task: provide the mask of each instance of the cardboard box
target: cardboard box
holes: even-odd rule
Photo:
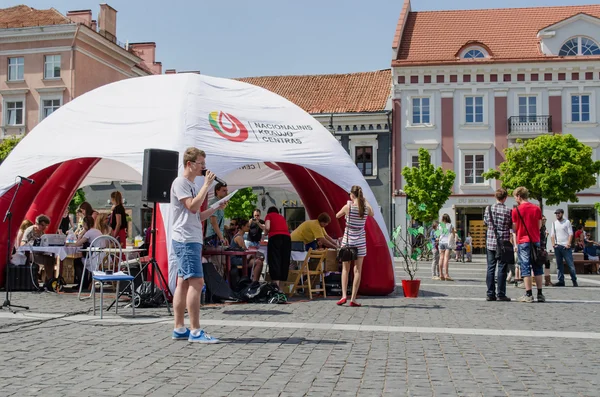
[[[326,258],[325,263],[325,271],[328,272],[336,272],[340,271],[339,266],[340,266],[338,261],[337,260],[337,250],[333,249],[328,249]]]

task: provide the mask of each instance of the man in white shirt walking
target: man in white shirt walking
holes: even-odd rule
[[[558,209],[555,211],[556,219],[552,225],[550,232],[551,242],[554,249],[557,266],[558,278],[558,283],[553,285],[560,287],[565,286],[563,269],[563,259],[566,261],[569,268],[571,279],[574,287],[578,286],[576,273],[573,258],[572,249],[573,231],[572,226],[569,220],[564,218],[564,209]]]

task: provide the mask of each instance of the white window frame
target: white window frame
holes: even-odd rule
[[[24,81],[24,57],[8,57],[7,62],[7,81],[12,82],[19,82]],[[15,69],[16,67],[16,78],[11,78],[11,70]],[[17,63],[11,65],[11,60],[17,60]],[[22,73],[22,74],[19,79],[19,69],[21,69]],[[21,62],[18,61],[21,60]]]
[[[432,117],[432,106],[433,98],[430,96],[414,96],[410,98],[410,126],[433,126]],[[429,122],[423,122],[423,114],[422,110],[423,104],[422,106],[423,99],[427,99],[429,102],[428,109],[429,107]],[[413,118],[414,108],[414,101],[419,99],[420,103],[420,107],[419,122],[415,123]]]
[[[465,91],[459,94],[460,112],[460,116],[461,118],[459,127],[462,129],[489,129],[489,114],[490,110],[489,93],[486,91]],[[466,97],[483,97],[483,123],[466,123]]]
[[[436,113],[435,111],[436,107],[435,105],[437,100],[434,94],[428,95],[420,95],[415,92],[415,95],[410,95],[406,97],[406,101],[407,101],[405,109],[406,109],[405,113],[406,119],[405,128],[409,129],[420,130],[433,130],[436,128],[435,121]],[[413,108],[413,98],[429,98],[429,123],[419,124],[413,124],[412,114]]]
[[[483,155],[484,157],[483,171],[486,172],[490,167],[490,149],[485,150],[483,147],[489,147],[486,143],[485,145],[474,145],[477,146],[481,146],[481,149],[459,149],[460,153],[460,163],[459,167],[460,183],[460,189],[486,189],[490,188],[491,184],[491,180],[485,180],[481,183],[466,183],[465,178],[465,166],[466,156],[471,156]],[[468,146],[467,144],[462,146]]]
[[[59,104],[59,108],[64,105],[63,104],[63,98],[62,91],[60,94],[48,95],[40,95],[39,117],[39,121],[41,121],[45,119],[44,114],[44,101],[51,100],[58,100],[60,105]],[[55,109],[53,112],[56,111]]]
[[[26,96],[4,96],[2,105],[3,109],[2,120],[2,127],[7,128],[20,128],[26,125],[27,112],[26,111]],[[8,103],[13,103],[15,102],[22,102],[23,105],[22,110],[23,115],[22,118],[22,124],[16,124],[12,125],[7,123],[9,118],[8,115]]]
[[[520,117],[521,116],[520,111],[520,99],[523,98],[527,98],[529,102],[529,98],[535,98],[536,100],[536,105],[535,114],[530,114],[529,111],[529,103],[527,105],[527,109],[528,111],[526,115],[523,116],[537,116],[541,115],[540,110],[540,96],[536,94],[517,94],[515,105],[515,115]]]
[[[595,110],[595,105],[592,93],[585,92],[581,93],[577,92],[578,93],[570,93],[568,100],[568,115],[570,123],[577,124],[586,124],[593,123],[595,119],[594,108]],[[572,98],[575,96],[589,96],[589,120],[585,121],[573,121],[572,102]],[[580,105],[580,109],[579,116],[581,116],[581,102]]]
[[[62,70],[61,65],[62,58],[60,54],[54,54],[50,55],[45,55],[44,58],[44,70],[43,72],[44,76],[44,80],[56,80],[61,78],[61,74]],[[48,76],[46,72],[47,72],[47,67],[48,65],[52,65],[52,76]],[[56,64],[57,62],[58,64],[58,76],[55,76],[54,73]],[[52,61],[50,63],[48,57],[53,57]],[[58,62],[54,59],[54,57],[58,57]]]
[[[365,146],[368,147],[372,147],[372,159],[373,163],[372,170],[372,175],[368,176],[365,176],[365,179],[376,179],[378,174],[378,166],[377,168],[378,160],[378,138],[377,140],[378,134],[371,134],[367,135],[349,135],[349,152],[351,156],[354,163],[356,164],[356,148]]]
[[[595,43],[595,44],[600,45],[598,41],[591,37],[587,36],[574,36],[576,37],[571,37],[563,42],[558,49],[557,55],[561,53],[560,52],[565,44],[570,41],[574,39],[578,40],[577,41],[577,54],[575,55],[558,55],[567,57],[572,56],[583,56],[582,53],[582,39],[586,39],[590,40]]]
[[[411,167],[412,167],[412,157],[414,156],[418,156],[419,155],[418,150],[407,150],[406,166]],[[437,167],[435,159],[435,150],[433,150],[427,149],[430,156],[431,162],[431,164],[435,167]]]
[[[460,56],[461,59],[474,60],[490,58],[488,53],[483,47],[479,46],[470,46],[461,51]],[[466,53],[467,53],[472,50],[476,50],[481,52],[484,56],[484,58],[465,58]]]
[[[474,95],[469,94],[464,96],[463,99],[464,125],[481,125],[485,124],[485,117],[486,109],[485,98],[483,95],[473,94]],[[469,98],[473,98],[473,121],[467,121],[467,101]],[[481,117],[481,121],[476,121],[477,114],[476,110],[477,106],[476,101],[480,98],[482,103],[481,105],[482,109]]]

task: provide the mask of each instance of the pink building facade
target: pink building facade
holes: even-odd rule
[[[116,39],[117,11],[106,4],[101,4],[97,21],[92,19],[92,10],[70,11],[64,16],[55,10],[37,10],[27,6],[17,6],[0,10],[0,139],[27,134],[42,120],[65,103],[80,95],[103,85],[128,78],[161,73],[162,65],[155,61],[155,43],[144,43],[122,44]]]

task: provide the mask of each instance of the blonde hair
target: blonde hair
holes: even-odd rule
[[[188,161],[189,162],[194,162],[196,161],[198,157],[206,157],[206,155],[204,151],[194,147],[188,147],[184,153],[183,159],[183,163],[184,167],[187,166]]]
[[[106,235],[110,233],[110,229],[108,225],[108,218],[107,214],[103,213],[99,213],[95,219],[94,228],[98,230],[104,235]]]
[[[115,191],[111,193],[111,199],[113,199],[116,205],[122,205],[123,203],[122,195],[121,192],[117,191]]]
[[[522,199],[527,200],[529,196],[529,192],[528,189],[522,186],[517,188],[513,191],[513,195]]]

